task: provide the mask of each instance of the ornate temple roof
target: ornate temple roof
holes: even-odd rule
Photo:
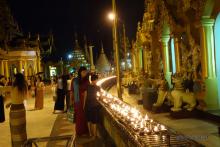
[[[21,36],[22,34],[20,30],[19,29],[18,23],[16,22],[11,13],[11,11],[6,0],[1,0],[0,3],[0,46],[3,42],[3,45],[5,40],[9,41],[15,37],[17,36]]]
[[[96,63],[96,70],[99,72],[106,72],[110,71],[110,67],[111,67],[106,55],[105,56],[103,45],[102,46],[101,52],[98,59]]]

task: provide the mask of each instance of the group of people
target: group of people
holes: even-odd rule
[[[89,81],[89,73],[85,67],[80,67],[78,71],[78,76],[74,78],[66,76],[59,77],[56,85],[57,89],[56,94],[57,92],[57,97],[55,103],[54,112],[59,111],[64,111],[64,99],[66,96],[66,102],[67,106],[66,107],[67,111],[70,107],[74,107],[74,119],[76,135],[79,136],[88,135],[96,137],[97,135],[97,128],[96,124],[98,123],[98,117],[100,106],[99,102],[96,98],[97,92],[101,90],[96,84],[98,79],[98,75],[92,73]],[[26,112],[24,102],[28,97],[29,85],[23,74],[17,73],[12,83],[11,94],[11,102],[5,106],[11,109],[9,114],[12,145],[13,147],[18,146],[22,146],[27,139],[26,124]],[[35,109],[43,109],[43,97],[44,85],[40,77],[38,77],[36,82]],[[2,92],[3,93],[2,87],[0,87],[0,100],[4,101],[3,100]],[[1,114],[4,109],[4,103],[0,110]]]
[[[54,109],[54,113],[62,113],[66,112],[72,107],[74,111],[74,119],[76,134],[78,136],[84,135],[97,136],[96,125],[98,122],[98,113],[100,106],[96,98],[96,96],[97,92],[101,90],[100,89],[96,84],[96,83],[98,79],[98,75],[96,74],[91,74],[91,76],[85,67],[80,67],[78,71],[78,76],[76,77],[64,75],[58,77],[56,87],[56,92]],[[66,103],[66,107],[65,108],[65,103]],[[90,76],[90,81],[89,79]],[[66,102],[65,101],[66,98]]]

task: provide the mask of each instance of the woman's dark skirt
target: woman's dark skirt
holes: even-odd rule
[[[95,124],[99,123],[99,116],[100,106],[97,106],[95,107],[88,108],[84,111],[86,111],[86,117],[87,121],[92,123]]]
[[[24,104],[12,104],[10,110],[10,125],[11,137],[12,147],[21,147],[27,139],[26,124],[26,113],[25,109]]]
[[[64,100],[65,94],[64,90],[60,89],[58,89],[57,92],[57,99],[55,103],[54,110],[62,110],[63,112],[64,108]]]
[[[4,122],[5,121],[5,117],[4,106],[4,99],[2,95],[0,95],[0,123]]]

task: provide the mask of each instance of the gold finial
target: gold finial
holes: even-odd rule
[[[104,54],[104,50],[103,43],[101,40],[101,53]]]

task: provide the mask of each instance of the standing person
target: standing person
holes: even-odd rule
[[[84,105],[84,109],[86,113],[86,116],[88,123],[87,123],[89,131],[90,136],[97,137],[97,126],[99,114],[100,105],[97,99],[97,92],[101,91],[100,90],[100,87],[96,85],[98,79],[98,75],[95,75],[95,74],[91,76],[91,84],[88,85],[87,91],[85,91],[85,98]]]
[[[64,75],[62,76],[63,86],[63,92],[64,96],[63,94],[64,105],[63,112],[66,112],[64,111],[65,105],[65,99],[67,95],[68,89],[67,84],[67,80],[69,75]],[[70,102],[67,102],[67,98],[66,100],[66,106],[67,104],[68,103]]]
[[[78,71],[78,77],[77,77],[72,80],[72,85],[71,83],[72,89],[72,97],[74,104],[74,115],[76,134],[78,136],[80,136],[88,134],[88,130],[85,113],[83,109],[84,101],[84,95],[86,90],[89,83],[87,69],[84,67],[80,67]]]
[[[51,86],[53,99],[55,102],[57,98],[57,83],[55,78],[54,77],[51,81]]]
[[[64,85],[62,76],[59,76],[57,82],[57,97],[54,108],[54,112],[52,113],[63,113],[64,111],[64,100],[65,94],[64,89]]]
[[[10,129],[11,133],[12,147],[21,147],[27,139],[26,124],[26,113],[25,108],[23,103],[24,101],[27,97],[27,93],[28,89],[27,88],[27,84],[23,75],[24,74],[18,73],[15,75],[15,79],[13,83],[11,96],[11,103],[7,105],[7,106],[11,105],[10,110]]]
[[[31,90],[31,79],[29,77],[27,81],[28,89],[29,90]]]
[[[72,77],[70,74],[67,78],[67,86],[66,99],[66,110],[68,110],[71,104],[70,99],[71,87]]]
[[[42,80],[40,76],[37,78],[36,87],[36,91],[35,104],[35,108],[36,110],[43,109],[44,102],[43,98],[44,100],[44,82],[43,84]]]
[[[3,85],[0,84],[0,123],[4,122],[5,121],[5,117],[4,106],[4,99],[3,95],[4,93],[3,89],[4,89]]]

